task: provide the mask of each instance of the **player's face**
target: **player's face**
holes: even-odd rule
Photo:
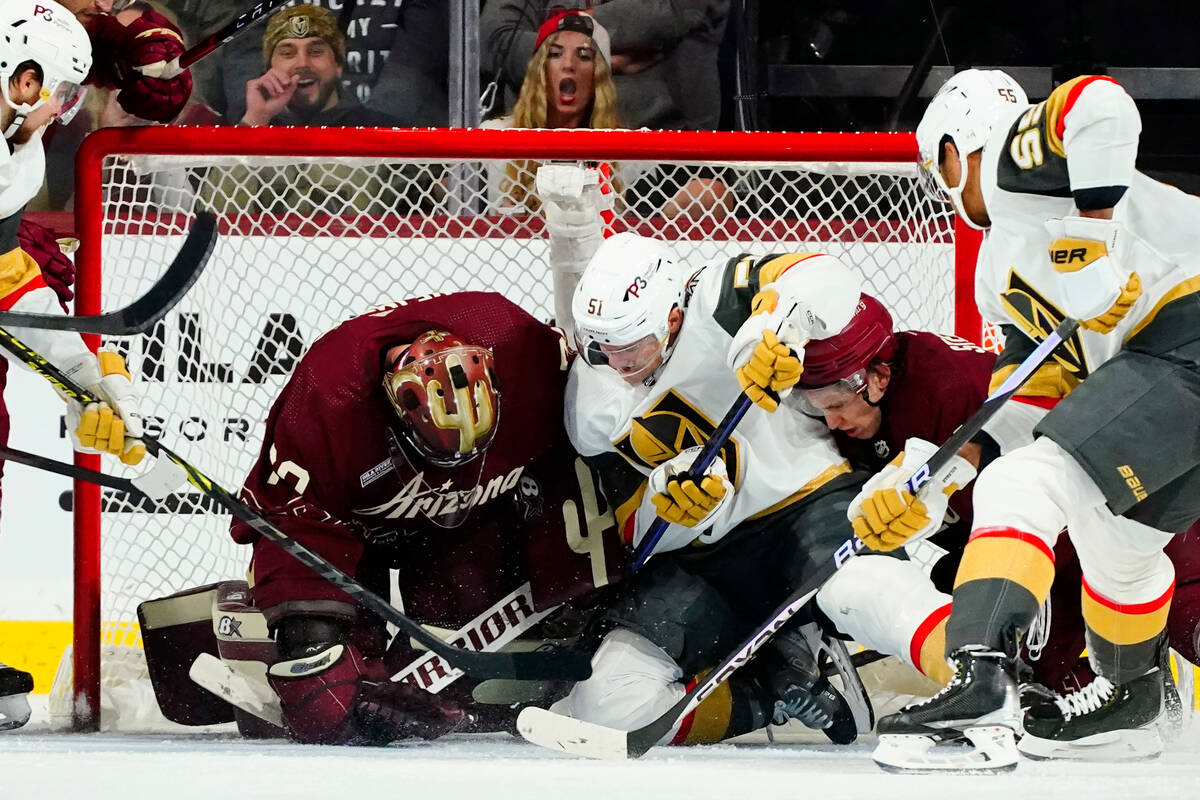
[[[634,384],[640,383],[653,373],[663,362],[662,344],[655,335],[649,335],[634,343],[620,346],[604,344],[599,345],[609,364],[627,383]]]
[[[800,390],[806,413],[816,412],[821,414],[830,430],[838,430],[853,438],[868,439],[876,436],[882,424],[882,409],[867,402],[867,395],[875,404],[880,401],[886,388],[888,377],[872,369],[866,372],[865,381],[859,390],[850,389],[840,383],[818,389]]]
[[[546,66],[546,90],[548,106],[548,123],[553,127],[580,127],[593,101],[594,75],[596,53],[590,37],[575,31],[560,31],[548,46]]]
[[[71,13],[75,14],[78,20],[86,25],[90,19],[98,15],[110,13],[114,5],[113,0],[59,0],[60,4],[67,8]]]
[[[989,228],[990,220],[983,198],[980,180],[982,151],[977,151],[968,155],[963,161],[953,143],[947,142],[944,146],[946,150],[943,161],[939,168],[941,175],[947,186],[957,187],[962,178],[962,170],[967,168],[967,177],[962,191],[961,200],[963,207],[962,211],[977,225]]]
[[[301,116],[307,116],[329,107],[337,102],[336,94],[342,71],[332,47],[323,39],[315,37],[300,39],[283,39],[276,46],[271,59],[271,67],[298,78],[297,87],[288,106],[290,110]]]

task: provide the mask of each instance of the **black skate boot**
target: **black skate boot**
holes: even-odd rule
[[[1020,711],[1015,661],[1003,653],[985,648],[967,647],[955,651],[950,657],[955,667],[954,675],[948,684],[934,696],[910,705],[880,720],[878,725],[879,743],[873,757],[882,768],[895,771],[996,771],[1016,768],[1018,756],[1014,743],[1014,731],[1018,728]],[[965,743],[975,746],[933,751],[935,746],[944,742]]]
[[[1156,667],[1145,674],[1120,685],[1115,685],[1101,675],[1088,685],[1053,702],[1034,706],[1025,713],[1024,724],[1025,734],[1018,747],[1021,753],[1036,759],[1129,760],[1157,757],[1164,749],[1157,725],[1164,710],[1162,668]]]
[[[33,679],[29,673],[0,663],[0,731],[19,728],[26,724],[32,714],[28,700],[28,695],[33,689]]]
[[[763,684],[775,699],[772,724],[782,725],[795,718],[810,728],[823,731],[830,740],[837,744],[849,744],[857,738],[858,728],[853,710],[841,692],[821,675],[818,652],[812,640],[820,641],[820,633],[815,622],[802,626],[792,626],[779,632],[758,656]]]

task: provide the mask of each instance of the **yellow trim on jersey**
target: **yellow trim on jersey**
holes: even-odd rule
[[[17,247],[0,256],[0,301],[40,276],[41,271],[36,261],[21,248]]]
[[[923,674],[940,686],[946,685],[953,676],[953,672],[947,662],[945,652],[947,616],[940,621],[929,633],[921,646],[918,667]]]
[[[851,472],[851,467],[849,461],[844,461],[829,467],[807,483],[798,491],[778,502],[761,511],[749,516],[748,520],[756,520],[767,516],[802,500],[819,488],[836,477]]]
[[[1161,309],[1168,303],[1193,293],[1200,292],[1200,276],[1194,276],[1173,287],[1164,294],[1146,316],[1137,323],[1125,339],[1126,343],[1152,322]]]
[[[1023,587],[1033,595],[1038,604],[1042,603],[1048,595],[1055,573],[1054,561],[1038,546],[1022,539],[1005,536],[975,538],[969,540],[965,548],[955,580],[954,590],[971,581],[991,579],[1007,580]]]
[[[719,742],[724,738],[728,730],[732,715],[732,692],[728,681],[724,681],[694,709],[692,724],[681,744],[705,744]],[[704,680],[710,670],[706,670],[696,675],[696,682]]]
[[[1073,374],[1060,363],[1045,363],[1027,379],[1018,390],[1015,396],[1058,398],[1066,397],[1080,382]],[[1012,364],[1003,367],[992,373],[988,393],[992,394],[1020,365]]]
[[[625,525],[628,520],[637,510],[648,487],[647,482],[643,481],[636,490],[633,495],[620,504],[614,511],[618,531],[624,531]]]
[[[1147,613],[1127,613],[1104,605],[1091,596],[1084,588],[1081,592],[1081,609],[1083,618],[1088,628],[1101,638],[1115,645],[1131,645],[1149,641],[1162,633],[1166,626],[1170,608],[1170,601],[1166,602],[1156,609]]]
[[[820,255],[819,253],[789,253],[772,259],[761,266],[759,272],[759,283],[760,287],[775,281],[790,268],[801,261]]]
[[[1050,150],[1060,157],[1066,158],[1065,150],[1062,140],[1057,133],[1058,123],[1063,113],[1068,98],[1074,86],[1080,82],[1095,77],[1090,75],[1083,75],[1070,80],[1053,90],[1045,102],[1046,110],[1044,128],[1046,141]]]

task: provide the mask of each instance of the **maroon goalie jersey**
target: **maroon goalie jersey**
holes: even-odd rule
[[[241,498],[294,538],[386,597],[388,569],[396,569],[405,612],[426,622],[457,628],[528,580],[538,609],[562,602],[619,575],[621,553],[609,513],[600,513],[591,476],[570,446],[562,422],[568,355],[562,335],[495,293],[468,292],[406,300],[348,321],[318,339],[300,362],[269,413],[261,454],[246,481]],[[382,387],[385,351],[433,328],[448,330],[468,343],[493,349],[499,402],[496,437],[483,455],[453,469],[426,464],[402,438],[399,420]],[[230,532],[238,543],[254,543],[251,575],[254,601],[272,623],[284,615],[309,613],[355,618],[353,600],[236,519]]]

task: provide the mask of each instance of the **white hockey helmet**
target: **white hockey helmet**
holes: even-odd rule
[[[628,381],[647,380],[668,357],[671,349],[669,318],[672,309],[683,304],[684,283],[673,252],[664,242],[630,233],[618,233],[605,240],[591,258],[574,293],[572,307],[577,347],[583,358],[592,366],[611,368]]]
[[[956,74],[939,89],[926,109],[916,131],[922,176],[928,189],[941,199],[949,199],[964,222],[974,228],[981,229],[963,212],[961,194],[966,182],[967,170],[964,160],[958,185],[953,188],[947,185],[940,172],[943,139],[949,136],[962,158],[983,147],[996,122],[1008,110],[1028,105],[1027,96],[1018,83],[1001,70],[969,69]]]
[[[92,47],[86,31],[71,12],[55,2],[24,0],[5,0],[0,13],[0,89],[5,103],[16,112],[14,122],[2,133],[8,139],[14,134],[28,114],[52,98],[61,103],[60,121],[68,123],[81,106],[84,93],[83,83],[92,65]],[[34,61],[42,71],[42,91],[35,103],[14,103],[10,91],[10,82],[19,66],[28,61]]]

